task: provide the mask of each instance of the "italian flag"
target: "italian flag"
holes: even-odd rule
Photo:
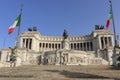
[[[8,34],[10,34],[14,31],[15,27],[20,26],[20,23],[21,15],[19,15],[14,22],[9,28],[8,30]]]
[[[110,26],[110,22],[112,21],[112,10],[110,10],[109,15],[109,19],[108,19],[106,24],[106,28],[107,30]]]

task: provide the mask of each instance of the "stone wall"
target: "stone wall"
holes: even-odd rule
[[[10,63],[6,62],[1,62],[0,60],[0,67],[10,67]]]

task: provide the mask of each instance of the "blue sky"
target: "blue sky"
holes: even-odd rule
[[[0,51],[3,47],[4,40],[5,38],[5,48],[12,47],[13,47],[15,43],[15,39],[17,35],[17,27],[15,30],[11,35],[8,35],[8,30],[9,26],[11,26],[17,17],[20,13],[20,5],[23,4],[23,11],[21,21],[21,28],[20,33],[27,31],[28,27],[31,27],[36,26],[41,35],[50,36],[62,36],[63,30],[66,29],[67,29],[69,35],[72,36],[79,36],[90,34],[94,29],[94,25],[98,24],[99,25],[106,25],[106,21],[107,21],[110,8],[109,4],[109,0],[9,0],[0,0],[0,11],[1,9],[0,16],[0,34],[1,38],[0,43]],[[115,22],[116,30],[117,34],[120,35],[119,26],[120,28],[120,0],[112,0],[113,8],[113,13]],[[111,23],[110,30],[114,31]]]

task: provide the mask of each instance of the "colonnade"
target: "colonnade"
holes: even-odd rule
[[[32,38],[23,38],[22,41],[23,39],[22,44],[23,49],[24,48],[31,49],[32,47]]]
[[[71,50],[75,50],[88,51],[93,51],[94,50],[93,47],[93,42],[91,41],[86,41],[82,42],[71,42],[69,43],[69,47]],[[39,51],[50,51],[55,50],[62,49],[62,43],[60,42],[42,42],[38,43],[39,45]],[[113,46],[112,41],[112,37],[108,36],[108,37],[101,36],[103,37],[100,37],[100,39],[99,43],[100,43],[102,44],[98,46],[102,47],[100,48],[103,49],[107,47]],[[22,41],[22,46],[23,48],[32,49],[33,43],[33,42],[32,38],[23,38]]]
[[[50,51],[60,49],[62,49],[62,47],[61,43],[46,43],[42,42],[44,43],[39,43],[39,50],[42,51],[48,51],[46,50]]]
[[[101,39],[101,47],[102,49],[113,46],[112,42],[112,38],[110,37],[106,37],[102,36]]]
[[[71,49],[75,50],[88,51],[93,51],[93,43],[91,42],[85,42],[81,43],[71,43]]]
[[[70,49],[75,50],[88,51],[93,51],[93,43],[91,42],[85,42],[81,43],[71,43],[69,44],[70,48]],[[42,51],[48,51],[46,50],[50,51],[55,50],[62,49],[62,44],[60,43],[48,43],[43,42],[39,43],[39,50]]]

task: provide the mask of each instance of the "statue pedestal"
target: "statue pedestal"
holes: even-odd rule
[[[64,39],[62,43],[63,49],[68,50],[70,50],[70,45],[68,39]]]

